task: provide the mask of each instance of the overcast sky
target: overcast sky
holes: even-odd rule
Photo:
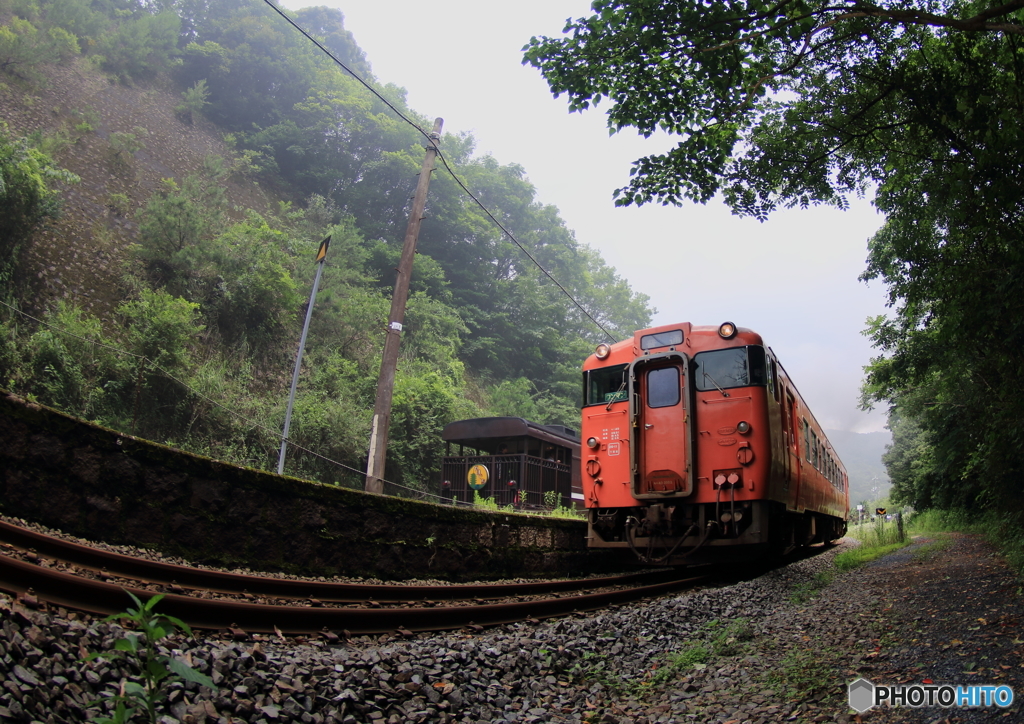
[[[867,241],[882,223],[868,201],[856,201],[848,212],[822,209],[779,211],[765,223],[733,217],[717,199],[706,206],[615,208],[611,192],[627,183],[631,161],[671,145],[666,139],[645,140],[630,130],[609,138],[603,108],[569,115],[565,98],[554,99],[538,71],[522,64],[522,48],[533,35],[559,36],[567,18],[588,15],[589,0],[518,0],[512,3],[489,0],[322,0],[314,2],[283,1],[291,9],[323,4],[343,10],[346,26],[367,55],[377,79],[407,88],[410,107],[425,116],[444,118],[444,132],[470,132],[476,139],[478,155],[492,154],[500,163],[523,165],[541,203],[555,205],[579,241],[593,247],[637,290],[650,295],[657,325],[681,321],[712,325],[727,320],[759,332],[775,351],[823,427],[863,432],[882,430],[885,420],[883,412],[863,413],[856,407],[863,368],[873,353],[862,333],[866,318],[886,312],[883,285],[857,282],[865,264]]]

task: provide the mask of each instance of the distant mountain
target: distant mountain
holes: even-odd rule
[[[891,484],[881,458],[891,441],[890,431],[867,433],[857,433],[848,431],[826,430],[826,434],[846,468],[850,483],[850,498],[851,506],[867,501],[873,501],[888,495]]]

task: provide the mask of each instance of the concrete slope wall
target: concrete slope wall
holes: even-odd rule
[[[0,512],[38,522],[88,539],[141,546],[206,564],[320,575],[340,574],[388,579],[437,578],[455,581],[602,571],[611,567],[607,558],[586,552],[586,525],[581,521],[463,510],[445,506],[368,494],[222,463],[99,427],[0,391]]]

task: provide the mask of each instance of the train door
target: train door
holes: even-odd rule
[[[783,445],[784,491],[788,492],[794,468],[792,456],[795,439],[795,432],[793,420],[793,409],[794,401],[792,396],[787,389],[784,394],[783,402],[781,406],[782,418]]]
[[[637,497],[659,497],[665,495],[688,495],[692,490],[692,481],[690,473],[692,446],[690,442],[688,411],[687,359],[676,353],[661,359],[645,359],[646,364],[633,370],[639,395],[633,402],[633,420],[638,436],[635,466],[634,490]]]

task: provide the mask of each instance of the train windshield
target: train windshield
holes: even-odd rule
[[[698,353],[693,357],[696,367],[695,382],[697,391],[708,391],[767,384],[766,360],[764,348],[759,346],[750,346]]]
[[[585,374],[585,405],[606,404],[628,399],[627,387],[628,375],[627,365],[623,364],[600,369],[589,370]]]

